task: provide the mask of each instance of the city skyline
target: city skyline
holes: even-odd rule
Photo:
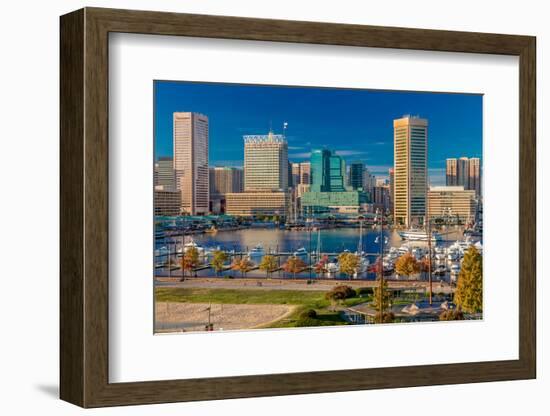
[[[243,136],[251,134],[266,134],[270,129],[277,133],[283,133],[283,122],[289,122],[286,134],[289,161],[296,163],[309,161],[312,149],[332,149],[348,163],[362,161],[370,172],[380,177],[388,177],[388,169],[393,167],[393,120],[407,114],[419,115],[430,120],[428,160],[428,174],[431,185],[445,185],[446,158],[465,156],[481,158],[482,148],[482,96],[478,95],[300,87],[268,86],[155,81],[155,143],[156,159],[172,155],[172,112],[191,111],[205,114],[209,119],[209,165],[242,167],[244,163]],[[327,117],[332,117],[334,122],[326,124]],[[330,107],[331,102],[339,105]]]

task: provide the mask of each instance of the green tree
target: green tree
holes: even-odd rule
[[[272,255],[265,255],[262,259],[259,265],[259,269],[265,271],[266,273],[266,277],[270,276],[272,272],[276,269],[277,269],[278,263],[276,257]]]
[[[351,253],[345,252],[338,255],[338,260],[340,273],[346,275],[350,278],[357,272],[359,265],[359,257]]]
[[[216,271],[216,274],[219,275],[223,269],[224,265],[228,258],[228,256],[226,252],[220,250],[216,250],[215,252],[214,250],[213,257],[211,263],[212,268]]]
[[[235,259],[231,266],[232,271],[233,270],[240,271],[242,276],[245,277],[246,273],[255,265],[246,257],[245,257],[241,259]]]
[[[283,270],[288,273],[292,273],[294,278],[296,278],[296,274],[302,271],[306,266],[305,262],[298,257],[296,256],[292,256],[287,259],[286,263],[282,266]]]
[[[395,264],[395,268],[398,274],[403,275],[408,277],[409,276],[420,273],[420,265],[414,256],[410,253],[406,253],[397,259]]]
[[[184,271],[184,274],[186,270],[193,271],[200,265],[200,258],[198,250],[196,247],[189,247],[185,252],[181,259],[181,266]]]
[[[454,297],[455,304],[463,311],[469,313],[482,312],[483,285],[482,272],[482,256],[474,246],[470,246],[465,254],[458,277],[457,286]]]

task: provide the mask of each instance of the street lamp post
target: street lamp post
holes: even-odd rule
[[[379,275],[380,273],[379,282],[379,300],[378,298],[379,305],[380,321],[384,320],[383,319],[384,307],[383,309],[384,289],[384,281],[383,258],[384,247],[383,224],[383,216],[380,210],[378,208],[376,211],[376,217],[379,222],[380,228],[379,240],[380,244],[379,267]]]

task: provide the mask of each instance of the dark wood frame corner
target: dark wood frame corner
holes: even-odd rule
[[[536,269],[536,179],[535,118],[536,102],[535,79],[535,37],[290,21],[91,8],[84,8],[61,17],[60,66],[61,191],[60,296],[60,395],[62,399],[83,407],[90,407],[343,391],[535,378],[536,374]],[[127,383],[109,383],[108,370],[108,34],[115,32],[340,45],[510,55],[518,56],[520,68],[520,145],[520,192],[519,360],[300,373]]]

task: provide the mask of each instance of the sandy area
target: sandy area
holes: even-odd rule
[[[250,329],[261,326],[280,319],[292,312],[295,306],[283,305],[274,305],[264,304],[260,305],[238,304],[211,304],[210,322],[214,324],[214,330],[223,330]],[[156,332],[171,332],[204,331],[204,327],[208,322],[208,310],[209,304],[201,303],[156,302]]]

